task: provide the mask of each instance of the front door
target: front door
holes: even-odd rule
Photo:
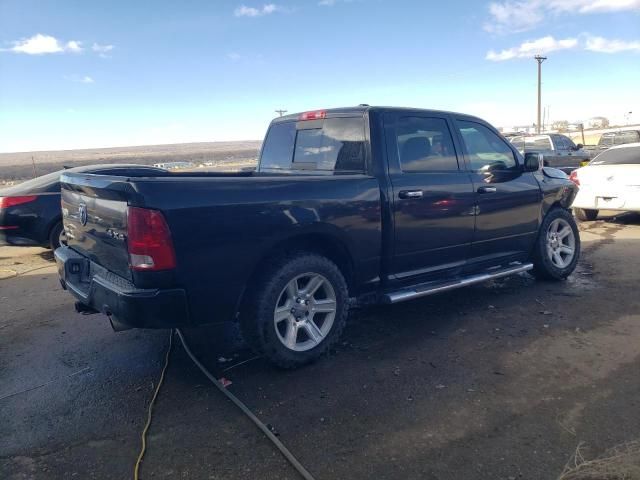
[[[394,244],[391,264],[392,276],[396,279],[413,283],[447,271],[453,274],[463,267],[469,254],[474,230],[474,206],[475,196],[469,174],[460,167],[450,128],[450,120],[445,116],[439,117],[416,114],[393,113],[385,115],[385,127],[390,178],[393,196],[392,205],[394,228]]]
[[[456,132],[461,143],[468,170],[470,171],[476,198],[476,214],[475,231],[469,264],[479,267],[486,265],[493,266],[500,262],[527,259],[537,235],[540,219],[541,189],[533,173],[523,171],[514,149],[496,132],[484,124],[458,117],[456,121]]]

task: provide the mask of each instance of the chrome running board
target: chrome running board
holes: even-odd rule
[[[451,290],[490,280],[512,275],[533,269],[533,263],[527,263],[525,264],[520,264],[488,273],[484,273],[457,279],[443,283],[412,287],[394,292],[383,294],[382,299],[384,303],[396,303]]]

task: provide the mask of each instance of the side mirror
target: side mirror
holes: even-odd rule
[[[543,154],[534,152],[526,152],[524,158],[524,170],[527,172],[533,172],[541,170],[544,165],[544,159]]]
[[[582,149],[584,146],[583,144],[579,143],[577,144],[575,149],[578,150]]]

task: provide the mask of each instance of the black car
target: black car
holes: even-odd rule
[[[139,165],[114,165],[108,164],[77,167],[58,171],[38,177],[8,188],[0,189],[0,245],[44,246],[54,249],[59,247],[64,236],[60,203],[60,176],[63,172],[88,173],[107,175],[142,175],[157,176],[167,172],[163,169]]]
[[[314,360],[336,342],[344,328],[350,306],[371,303],[395,303],[525,271],[546,279],[564,279],[574,271],[580,252],[579,232],[569,208],[578,188],[560,171],[542,166],[545,158],[532,152],[524,157],[489,124],[473,116],[440,111],[362,106],[284,116],[273,121],[263,143],[259,166],[255,172],[171,172],[160,178],[62,174],[62,203],[68,244],[54,251],[63,286],[78,300],[77,311],[99,311],[108,315],[115,327],[167,328],[237,320],[248,343],[273,363],[291,368]]]

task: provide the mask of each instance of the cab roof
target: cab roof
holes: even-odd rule
[[[303,120],[309,120],[329,118],[336,118],[363,115],[368,112],[396,112],[419,113],[433,115],[452,115],[486,123],[486,121],[478,117],[457,112],[417,108],[403,107],[377,106],[364,105],[357,105],[359,106],[325,109],[313,110],[305,112],[294,113],[273,119],[271,123],[278,123]]]

